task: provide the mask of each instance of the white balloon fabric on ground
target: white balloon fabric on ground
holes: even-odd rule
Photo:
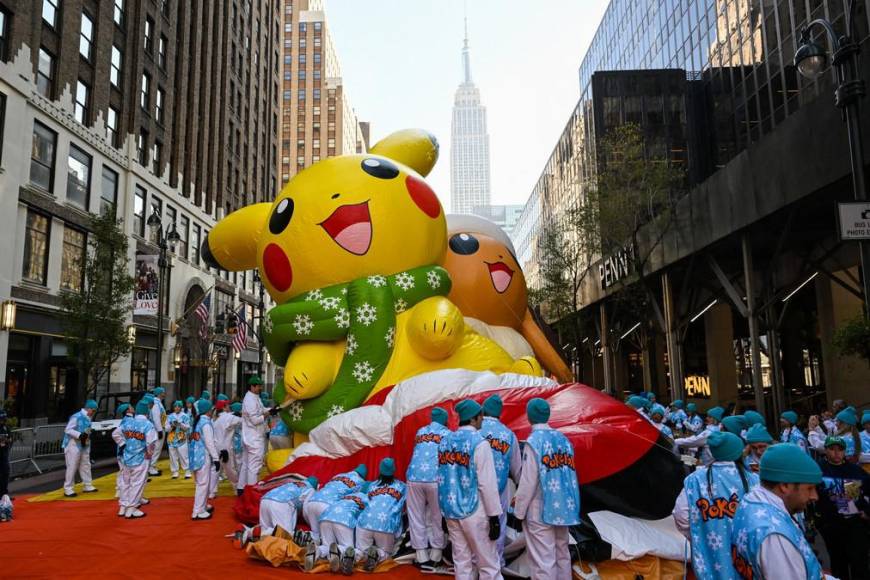
[[[677,529],[672,516],[657,520],[645,520],[623,516],[609,511],[596,511],[588,514],[603,540],[611,544],[612,548],[611,559],[626,561],[650,555],[665,559],[681,561],[686,557],[688,547],[685,539]]]

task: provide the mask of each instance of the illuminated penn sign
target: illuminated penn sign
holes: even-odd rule
[[[711,395],[710,381],[708,376],[692,375],[686,377],[684,381],[685,390],[687,397],[709,399]]]
[[[625,278],[627,278],[634,268],[634,253],[633,246],[629,245],[624,247],[617,252],[605,259],[599,264],[599,279],[602,290],[607,289]]]

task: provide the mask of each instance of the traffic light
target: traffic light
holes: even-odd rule
[[[238,324],[237,315],[234,313],[228,313],[226,317],[226,333],[231,335],[235,335],[238,331]]]

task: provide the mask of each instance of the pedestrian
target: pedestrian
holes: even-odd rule
[[[637,395],[633,395],[628,398],[626,403],[631,407],[635,409],[638,413],[642,415],[646,418],[647,409],[650,405],[648,399],[642,396]]]
[[[240,495],[244,488],[243,481],[240,488],[240,471],[243,467],[245,462],[244,448],[241,435],[242,425],[241,417],[242,403],[238,402],[233,402],[230,406],[230,410],[233,415],[239,421],[233,421],[231,439],[231,444],[228,463],[224,466],[228,478],[237,491]]]
[[[442,552],[446,544],[445,537],[442,528],[442,516],[438,500],[437,474],[438,470],[438,448],[443,438],[450,431],[447,427],[448,415],[447,411],[440,407],[434,407],[430,413],[431,423],[421,428],[416,432],[413,452],[406,472],[407,486],[407,508],[411,546],[415,551],[415,565],[427,571],[433,570],[442,561]]]
[[[330,570],[333,574],[340,572],[348,576],[352,573],[356,559],[354,534],[359,516],[369,504],[369,497],[362,487],[358,491],[344,495],[332,503],[324,510],[319,519],[319,527],[323,542],[319,547],[313,540],[307,543],[304,564],[305,571],[312,571],[318,559],[328,559]]]
[[[148,474],[151,476],[158,476],[162,474],[161,470],[157,469],[157,463],[160,458],[165,440],[164,438],[166,429],[167,415],[163,403],[165,396],[165,389],[162,387],[158,387],[153,390],[153,399],[154,403],[151,409],[151,419],[157,433],[158,440],[152,455]]]
[[[846,460],[852,463],[858,463],[861,453],[861,439],[858,430],[858,419],[856,410],[852,407],[848,407],[836,414],[836,435],[842,438],[845,443]]]
[[[682,431],[684,427],[684,423],[689,419],[684,409],[684,402],[678,399],[672,402],[670,406],[670,412],[669,412],[666,420],[678,431]]]
[[[747,429],[745,439],[746,445],[744,461],[744,466],[754,473],[758,473],[760,468],[760,460],[764,453],[773,442],[773,438],[762,424],[754,424]]]
[[[532,429],[523,452],[522,472],[516,495],[514,511],[516,518],[522,521],[532,580],[568,580],[572,578],[571,559],[569,548],[569,526],[580,525],[580,501],[578,477],[575,466],[573,447],[565,435],[549,426],[550,407],[542,398],[532,398],[527,405],[527,417]]]
[[[321,544],[319,525],[320,516],[330,505],[342,497],[360,490],[365,482],[367,471],[365,464],[360,464],[354,470],[334,476],[315,493],[310,496],[303,504],[303,514],[311,530],[312,541],[316,544]]]
[[[287,532],[292,533],[296,528],[297,516],[302,507],[303,503],[317,488],[318,482],[317,477],[309,477],[304,481],[292,480],[267,492],[261,499],[259,509],[260,537],[274,534],[275,528],[279,526]]]
[[[503,401],[499,395],[493,394],[485,400],[482,407],[484,416],[480,429],[480,433],[490,444],[492,451],[501,502],[502,512],[499,519],[500,533],[497,544],[500,565],[504,566],[505,561],[503,557],[507,518],[507,511],[511,498],[511,491],[508,485],[509,476],[515,483],[519,483],[522,464],[522,460],[519,443],[515,434],[499,420],[502,413]]]
[[[171,478],[176,480],[179,476],[179,470],[184,469],[184,478],[189,480],[192,476],[189,467],[188,435],[191,429],[191,418],[183,410],[183,403],[178,399],[173,405],[173,412],[167,418],[168,433],[167,438],[167,444],[169,451]]]
[[[215,499],[219,483],[226,478],[224,474],[224,468],[229,459],[228,445],[232,443],[228,439],[231,435],[231,431],[227,432],[230,426],[225,420],[233,416],[228,411],[229,404],[225,395],[218,395],[212,413],[212,423],[214,434],[215,445],[218,453],[221,466],[218,472],[218,476],[210,480],[211,486],[209,492],[209,499]]]
[[[266,433],[267,425],[266,418],[270,415],[274,416],[278,413],[278,408],[266,409],[261,400],[260,394],[263,388],[263,383],[259,376],[254,375],[248,380],[248,391],[243,399],[242,418],[242,440],[245,451],[246,459],[242,476],[244,485],[255,485],[259,480],[259,475],[262,468],[267,444]]]
[[[500,531],[499,517],[501,513],[501,507],[491,447],[478,431],[483,421],[482,406],[469,398],[458,402],[455,409],[459,417],[459,428],[445,436],[440,444],[438,458],[439,504],[447,523],[448,533],[452,544],[455,578],[461,580],[474,578],[477,571],[481,580],[502,579],[496,544]]]
[[[746,419],[743,415],[731,415],[723,418],[721,422],[721,430],[735,434],[742,439],[748,426],[748,423]]]
[[[805,579],[816,580],[822,577],[821,565],[793,516],[804,512],[809,502],[819,499],[815,488],[822,480],[821,469],[798,444],[782,443],[769,447],[760,461],[760,485],[744,496],[734,515],[731,538],[732,561],[737,572],[744,578],[775,580],[780,579]]]
[[[650,417],[655,427],[663,434],[673,440],[673,431],[664,423],[664,419],[667,414],[665,409],[662,405],[656,404],[650,408]]]
[[[746,469],[742,461],[744,446],[739,436],[730,432],[713,432],[708,440],[714,462],[708,466],[699,468],[684,479],[684,488],[676,500],[673,515],[677,528],[691,544],[691,563],[697,579],[702,580],[735,579],[739,577],[733,566],[728,546],[730,542],[733,519],[737,507],[742,497],[759,484],[759,477]]]
[[[97,408],[97,402],[89,398],[81,410],[71,416],[65,428],[62,444],[65,458],[66,470],[64,485],[64,497],[73,497],[77,496],[74,488],[76,471],[83,482],[83,493],[92,493],[98,491],[92,484],[90,457],[90,445],[91,419]]]
[[[809,448],[817,452],[824,453],[824,444],[828,435],[821,426],[819,415],[811,415],[808,420],[806,437],[807,435],[807,443]]]
[[[11,471],[10,464],[10,459],[12,443],[12,435],[7,423],[7,413],[4,409],[0,408],[0,497],[8,496],[8,485]]]
[[[814,505],[817,512],[816,525],[824,540],[831,560],[831,573],[841,580],[866,579],[870,573],[868,554],[870,547],[870,532],[867,522],[870,517],[870,476],[863,469],[845,460],[846,445],[842,437],[830,436],[825,441],[825,456],[820,463],[823,481],[817,486],[818,500]]]
[[[120,441],[118,452],[122,465],[119,477],[121,477],[118,516],[123,516],[129,519],[138,519],[146,516],[139,508],[147,502],[143,497],[151,455],[156,447],[157,435],[149,416],[150,409],[146,401],[142,400],[135,406],[135,415],[126,414],[112,435],[114,441]]]
[[[747,429],[753,425],[759,424],[766,427],[766,422],[764,416],[754,410],[750,409],[745,411],[743,415],[747,423]]]
[[[197,414],[189,446],[189,464],[194,473],[195,485],[195,494],[192,515],[192,520],[204,520],[212,517],[213,507],[207,504],[210,491],[212,478],[217,478],[220,467],[219,458],[214,439],[214,432],[211,418],[212,406],[208,400],[200,399],[197,403]]]
[[[792,443],[797,445],[806,452],[808,452],[808,443],[805,436],[797,426],[798,420],[798,416],[796,412],[792,410],[787,410],[780,415],[780,423],[782,430],[780,441],[786,443]]]
[[[205,400],[211,402],[212,397],[211,396],[210,392],[207,390],[203,390],[201,394],[200,399]]]
[[[703,429],[704,425],[704,421],[698,413],[696,404],[691,402],[686,405],[686,410],[688,418],[687,422],[684,423],[685,431],[694,434],[700,433]]]
[[[370,502],[359,515],[356,530],[356,547],[358,559],[362,561],[365,572],[372,572],[380,563],[393,556],[396,539],[402,535],[402,516],[406,500],[406,484],[395,478],[395,462],[390,456],[381,460],[377,479],[369,484],[366,492]]]
[[[675,444],[682,448],[699,448],[699,462],[703,465],[707,465],[713,462],[713,458],[707,443],[707,439],[711,433],[720,431],[721,427],[720,424],[725,410],[717,406],[708,410],[706,414],[706,426],[700,433],[687,437],[675,439]]]
[[[863,428],[859,435],[861,446],[861,451],[859,459],[859,462],[866,471],[870,474],[870,410],[866,410],[862,415],[861,422]]]

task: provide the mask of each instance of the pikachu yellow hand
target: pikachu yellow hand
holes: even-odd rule
[[[426,299],[415,306],[410,313],[410,318],[407,325],[408,338],[413,349],[421,356],[430,360],[439,360],[447,358],[455,352],[462,343],[465,332],[465,324],[463,316],[459,309],[447,298],[438,296]]]
[[[297,344],[293,349],[288,357],[285,368],[284,381],[287,396],[296,399],[309,399],[319,396],[334,382],[342,357],[344,349],[344,341],[337,342],[305,342]]]

